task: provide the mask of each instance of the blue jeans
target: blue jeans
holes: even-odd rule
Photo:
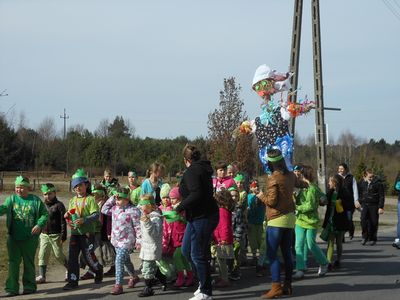
[[[267,226],[267,235],[266,239],[267,245],[267,255],[270,263],[270,267],[272,282],[275,283],[281,282],[280,277],[280,263],[277,255],[279,247],[280,247],[285,265],[285,281],[291,282],[292,280],[293,264],[291,250],[293,234],[294,228],[286,228]]]
[[[219,215],[218,212],[209,217],[192,220],[193,221],[187,223],[186,229],[184,235],[182,245],[182,254],[191,262],[193,269],[196,273],[200,283],[200,292],[212,296],[212,291],[210,265],[211,254],[210,249],[210,245],[214,229],[217,227],[219,220]]]

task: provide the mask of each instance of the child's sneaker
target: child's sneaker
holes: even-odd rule
[[[328,264],[324,265],[320,265],[318,271],[318,276],[321,277],[325,276],[328,271]]]
[[[143,290],[143,291],[138,294],[138,297],[148,297],[154,295],[154,291],[151,287],[145,286]]]
[[[136,284],[140,281],[140,278],[137,276],[134,277],[129,279],[128,284],[128,288],[134,288]]]
[[[80,280],[84,280],[93,279],[95,278],[94,274],[90,271],[87,271],[86,273],[81,276],[80,275]]]
[[[119,295],[123,293],[123,289],[122,285],[118,284],[115,284],[112,290],[111,289],[111,294],[114,295]]]
[[[183,271],[179,271],[177,275],[177,278],[175,282],[174,287],[177,287],[178,288],[183,286],[184,284],[184,280],[185,280],[184,276],[184,272]]]
[[[40,275],[36,277],[36,283],[38,284],[42,284],[46,282],[46,278],[44,276]]]
[[[392,245],[394,247],[398,249],[400,249],[400,239],[398,238],[396,238]]]
[[[72,282],[68,282],[65,286],[64,284],[63,290],[72,290],[78,288],[78,282],[74,281],[70,281]]]
[[[225,288],[230,286],[230,282],[228,281],[226,281],[222,279],[219,280],[219,281],[215,283],[214,287],[217,288]]]
[[[241,276],[240,272],[237,270],[233,270],[235,271],[232,271],[230,275],[227,277],[231,280],[235,281],[240,280]]]

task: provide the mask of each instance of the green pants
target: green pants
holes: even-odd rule
[[[248,224],[248,238],[251,251],[254,257],[255,255],[256,257],[257,250],[260,250],[262,242],[263,228],[263,224]]]
[[[183,255],[181,249],[181,247],[177,247],[179,248],[176,248],[173,254],[173,259],[175,267],[177,272],[187,270],[185,271],[190,271],[191,269],[191,267],[188,261]]]
[[[35,279],[35,260],[34,262],[37,247],[38,245],[38,237],[34,236],[26,240],[14,240],[12,237],[8,236],[7,243],[8,254],[9,258],[9,262],[8,266],[9,268],[7,281],[6,282],[5,291],[9,293],[19,293],[19,275],[21,260],[23,260],[23,279],[22,277],[23,289],[25,291],[31,291],[33,292],[37,290]]]
[[[142,274],[145,280],[146,279],[151,279],[155,278],[156,273],[158,268],[155,260],[143,260],[142,263]]]
[[[39,260],[38,265],[41,266],[47,266],[49,261],[50,251],[52,250],[57,261],[64,266],[67,266],[66,262],[66,258],[63,252],[61,238],[61,234],[48,234],[40,233],[40,245],[38,259]]]
[[[327,265],[328,261],[326,257],[318,245],[317,246],[316,239],[317,229],[307,229],[300,226],[296,225],[295,229],[296,243],[295,241],[296,261],[296,270],[305,270],[306,268],[305,264],[305,260],[307,256],[307,251],[310,250],[314,256],[317,262],[321,265]]]

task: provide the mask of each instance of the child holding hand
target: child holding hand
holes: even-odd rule
[[[122,285],[124,270],[124,266],[126,267],[130,278],[128,284],[128,288],[133,288],[139,280],[138,276],[135,276],[135,270],[130,258],[130,254],[138,242],[138,238],[140,235],[140,218],[141,214],[139,209],[134,206],[130,201],[129,196],[129,189],[125,188],[118,188],[116,192],[102,207],[102,213],[108,215],[112,215],[112,221],[111,242],[114,247],[116,252],[115,265],[116,272],[115,281],[115,285],[111,292],[114,295],[118,295],[123,293],[123,289]]]

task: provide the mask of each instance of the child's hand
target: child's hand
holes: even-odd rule
[[[33,227],[31,233],[33,235],[37,235],[41,233],[41,228],[37,225]]]
[[[83,218],[80,218],[76,219],[73,223],[78,226],[82,225],[84,223],[84,219]]]
[[[379,214],[383,214],[384,213],[384,209],[383,208],[379,208],[378,213]]]
[[[70,218],[70,214],[68,210],[64,215],[65,220],[66,219]]]

